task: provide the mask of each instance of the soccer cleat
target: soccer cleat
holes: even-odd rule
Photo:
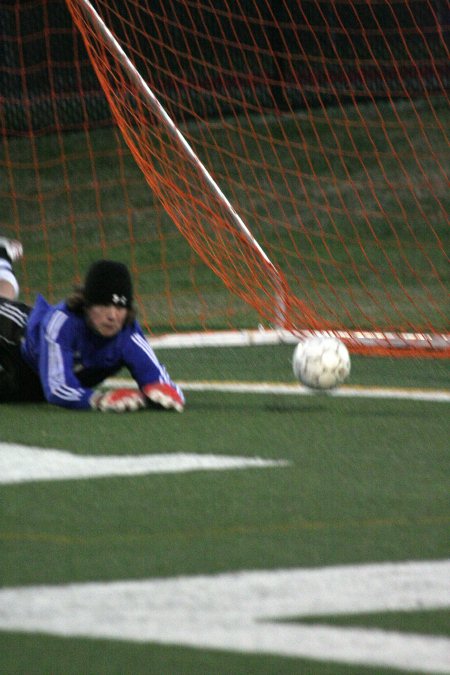
[[[183,412],[184,406],[184,402],[183,398],[177,390],[176,388],[168,384],[151,384],[153,385],[148,385],[143,388],[143,392],[152,404],[165,409],[173,409],[180,413]]]
[[[0,258],[6,259],[10,263],[14,262],[20,259],[23,255],[23,249],[22,245],[19,241],[0,236]]]

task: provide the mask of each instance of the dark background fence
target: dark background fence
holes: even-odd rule
[[[366,99],[423,97],[448,90],[450,78],[448,54],[446,49],[450,20],[449,2],[443,1],[406,0],[402,2],[336,2],[322,1],[269,3],[259,0],[239,2],[232,14],[225,0],[216,0],[212,9],[191,7],[188,2],[149,1],[144,15],[143,3],[114,3],[116,14],[107,6],[113,3],[97,3],[99,12],[120,40],[125,39],[130,22],[136,27],[131,58],[175,119],[184,122],[193,114],[208,118],[244,111],[277,112],[352,100],[358,102]],[[23,2],[4,0],[0,7],[0,119],[4,134],[21,134],[29,131],[52,132],[56,127],[71,131],[84,126],[110,125],[111,113],[65,3],[61,1]]]

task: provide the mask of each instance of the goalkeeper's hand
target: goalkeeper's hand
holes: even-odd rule
[[[105,392],[95,392],[90,399],[90,404],[92,408],[105,412],[119,412],[134,411],[146,407],[146,400],[142,393],[136,389],[126,389],[122,388]]]
[[[185,402],[181,393],[173,386],[166,383],[156,383],[144,386],[142,390],[148,400],[150,406],[153,406],[166,409],[172,409],[178,412],[183,412]]]

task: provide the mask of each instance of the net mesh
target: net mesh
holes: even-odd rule
[[[81,277],[86,263],[98,256],[119,257],[129,263],[136,278],[141,317],[152,331],[251,327],[260,322],[279,325],[293,331],[320,329],[370,335],[370,348],[411,347],[415,352],[448,347],[448,257],[449,2],[319,1],[269,3],[263,0],[202,2],[130,2],[70,0],[66,2],[2,3],[2,121],[1,196],[7,210],[2,229],[23,239],[28,253],[22,268],[22,285],[30,297],[37,288],[55,297]]]

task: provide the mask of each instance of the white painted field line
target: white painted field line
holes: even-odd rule
[[[364,398],[393,399],[436,402],[450,402],[450,391],[442,390],[407,388],[344,386],[328,392],[318,392],[307,388],[295,383],[259,382],[217,381],[182,381],[178,383],[184,391],[205,391],[231,393],[269,394],[311,396],[326,396],[340,398]],[[134,382],[127,378],[112,378],[104,382],[106,386],[114,388],[135,386]]]
[[[421,611],[448,608],[450,604],[449,586],[450,560],[437,560],[311,568],[242,571],[211,575],[181,576],[170,578],[124,580],[0,589],[0,630],[47,633],[68,637],[77,636],[182,645],[203,649],[216,649],[394,668],[431,673],[450,673],[450,640],[442,636],[367,628],[362,617],[360,627],[327,625],[327,616],[404,611]],[[316,617],[313,624],[301,623],[301,617]],[[299,623],[283,623],[289,617],[298,618]]]
[[[100,477],[145,475],[149,474],[176,473],[195,471],[210,471],[273,467],[288,465],[287,461],[248,457],[206,454],[178,453],[139,455],[122,455],[118,456],[106,455],[78,455],[63,450],[34,447],[0,442],[0,484],[31,482],[35,481],[84,479]]]

